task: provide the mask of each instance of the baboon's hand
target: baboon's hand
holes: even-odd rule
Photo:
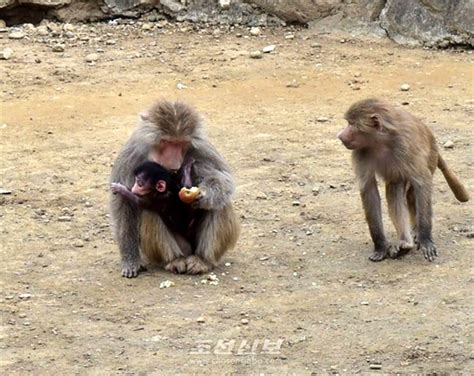
[[[198,209],[209,209],[209,202],[208,198],[209,198],[206,192],[206,191],[201,188],[200,187],[200,191],[198,195],[191,205],[192,205],[193,208]]]
[[[111,183],[111,189],[112,193],[117,194],[115,193],[120,193],[127,190],[127,189],[123,184],[119,183]]]
[[[392,259],[400,258],[404,256],[410,252],[414,247],[414,244],[406,241],[405,240],[401,240],[398,245],[399,246],[392,246],[389,251],[389,254]]]
[[[177,274],[181,274],[186,273],[186,261],[184,257],[180,257],[172,261],[165,266],[165,269],[170,272]]]
[[[212,265],[199,257],[195,255],[191,255],[186,258],[187,272],[187,274],[191,274],[193,275],[206,273],[212,270]]]
[[[138,276],[141,266],[139,261],[123,261],[122,264],[122,276],[128,278],[134,278]]]
[[[425,258],[426,259],[431,262],[434,261],[435,257],[438,256],[437,250],[435,244],[430,240],[426,240],[428,241],[420,241],[419,244],[419,248],[422,252]]]
[[[373,253],[369,257],[370,260],[374,262],[378,262],[383,260],[391,253],[390,251],[393,245],[389,244],[385,244],[387,245],[376,247],[375,246]]]

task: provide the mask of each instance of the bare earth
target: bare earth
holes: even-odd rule
[[[0,187],[12,193],[0,195],[1,294],[0,372],[5,375],[44,374],[170,374],[372,374],[384,373],[471,374],[474,370],[472,352],[473,218],[472,203],[458,204],[439,172],[435,175],[434,206],[434,235],[441,257],[429,264],[417,250],[400,260],[368,261],[371,245],[350,163],[350,154],[334,136],[344,124],[343,113],[352,102],[370,96],[382,96],[398,104],[409,102],[407,108],[428,123],[436,134],[444,156],[470,191],[474,193],[473,154],[473,54],[466,51],[434,51],[402,48],[388,41],[339,35],[319,35],[313,30],[295,30],[295,39],[286,39],[289,30],[267,30],[259,37],[246,37],[248,30],[218,34],[169,29],[126,36],[115,32],[113,26],[104,26],[96,44],[104,49],[96,65],[88,65],[83,58],[96,47],[78,45],[56,54],[45,44],[2,37],[0,45],[15,50],[14,58],[0,62],[2,81]],[[176,276],[153,267],[135,279],[121,278],[118,250],[112,236],[107,210],[108,178],[114,158],[134,128],[138,114],[159,97],[188,100],[207,116],[209,136],[234,169],[238,188],[234,201],[242,223],[242,233],[236,249],[226,254],[215,273],[219,284],[210,284],[206,276]],[[250,52],[275,43],[276,51],[259,59],[248,58]],[[396,236],[385,212],[386,228],[393,241]],[[161,281],[174,281],[174,287],[160,289]],[[455,144],[451,150],[441,147],[449,139]],[[399,90],[404,82],[412,87],[407,93]],[[113,37],[115,46],[102,43]],[[187,86],[178,91],[177,83]]]

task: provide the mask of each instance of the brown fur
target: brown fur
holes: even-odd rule
[[[149,111],[142,115],[139,125],[119,154],[113,168],[111,178],[112,182],[120,182],[129,187],[133,184],[133,171],[135,167],[147,160],[160,158],[160,143],[162,139],[183,142],[186,147],[184,160],[193,160],[193,185],[198,185],[202,193],[193,205],[198,209],[205,209],[205,214],[196,231],[197,245],[190,256],[187,249],[185,253],[178,240],[168,229],[158,214],[147,210],[139,212],[119,196],[111,196],[110,207],[123,264],[122,274],[127,277],[137,277],[141,261],[139,247],[145,261],[161,263],[165,265],[166,269],[173,272],[194,274],[210,271],[226,251],[234,247],[239,235],[240,227],[230,199],[235,189],[232,176],[226,162],[208,140],[204,132],[202,119],[196,111],[186,104],[179,102],[159,101],[152,106]]]
[[[438,255],[431,236],[432,218],[431,196],[432,192],[432,176],[438,166],[458,200],[463,202],[468,200],[469,196],[466,190],[441,157],[434,137],[430,129],[418,119],[405,110],[396,108],[388,103],[378,99],[366,99],[353,104],[344,115],[349,124],[338,136],[347,148],[353,150],[353,164],[359,181],[364,209],[375,248],[370,260],[381,261],[389,254],[395,257],[407,252],[414,246],[414,241],[409,227],[415,226],[418,245],[427,259],[431,261]],[[399,245],[395,248],[388,243],[385,237],[382,221],[380,198],[375,175],[381,176],[386,181],[386,194],[390,216],[399,237]]]

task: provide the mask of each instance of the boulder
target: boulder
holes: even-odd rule
[[[157,0],[102,0],[104,4],[100,7],[104,13],[110,15],[124,16],[131,17],[137,17],[145,12],[150,10],[160,2]]]
[[[339,11],[344,0],[304,0],[282,1],[254,0],[246,0],[258,6],[267,12],[274,14],[283,20],[289,22],[295,22],[306,23],[332,15]]]
[[[54,9],[49,12],[49,15],[62,21],[67,22],[75,22],[98,21],[104,19],[106,16],[102,10],[100,6],[98,1],[94,0],[74,0],[69,6],[60,8]]]
[[[357,1],[348,2],[343,8],[343,16],[348,19],[356,21],[371,22],[377,21],[385,5],[386,0],[355,0]]]
[[[446,47],[461,44],[474,46],[474,2],[470,0],[453,0],[449,1],[437,0],[388,0],[380,16],[381,25],[386,31],[389,37],[401,44],[415,46],[420,45]]]

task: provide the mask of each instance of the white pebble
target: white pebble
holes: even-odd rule
[[[400,88],[401,91],[409,91],[410,89],[410,85],[406,84],[402,84]]]
[[[252,27],[250,30],[250,34],[253,36],[257,36],[261,34],[261,29],[258,27]]]
[[[3,60],[8,60],[12,57],[13,53],[13,51],[12,49],[7,47],[8,48],[4,48],[0,53],[0,59]]]
[[[90,53],[92,54],[88,54],[85,58],[85,61],[89,63],[96,62],[98,59],[99,61],[99,55],[96,53]]]
[[[167,288],[169,288],[175,286],[175,283],[169,280],[167,280],[160,283],[160,289]]]
[[[267,53],[273,52],[275,50],[276,46],[277,45],[271,45],[264,47],[262,50],[262,52]]]
[[[454,142],[450,140],[449,140],[442,146],[447,149],[451,149],[454,148]]]

